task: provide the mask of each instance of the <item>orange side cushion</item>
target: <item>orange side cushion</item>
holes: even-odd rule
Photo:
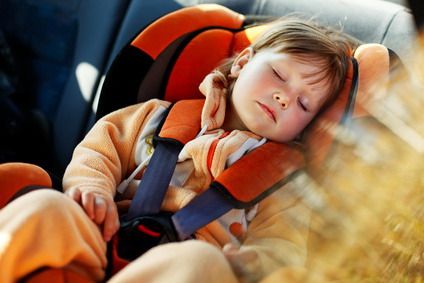
[[[52,182],[47,172],[41,168],[35,165],[26,163],[4,163],[0,165],[0,208],[4,206],[10,199],[15,193],[24,187],[31,185],[44,186],[47,188],[52,186]]]

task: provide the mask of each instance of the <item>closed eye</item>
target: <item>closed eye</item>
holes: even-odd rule
[[[301,97],[298,97],[297,99],[297,103],[298,105],[303,111],[308,112],[309,112],[309,110],[306,106],[302,101]]]
[[[281,75],[280,74],[276,69],[272,68],[273,74],[280,80],[284,82],[286,82],[286,79]]]

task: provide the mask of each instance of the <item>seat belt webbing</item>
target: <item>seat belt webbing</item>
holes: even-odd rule
[[[127,214],[125,217],[127,221],[139,216],[153,214],[160,212],[161,205],[177,163],[179,153],[184,145],[175,142],[159,141],[156,147],[150,162],[143,177],[140,182]]]
[[[230,210],[234,208],[234,206],[224,195],[214,188],[213,184],[205,191],[196,197],[185,206],[174,214],[171,218],[180,240],[184,240],[188,238],[200,228],[223,215]]]

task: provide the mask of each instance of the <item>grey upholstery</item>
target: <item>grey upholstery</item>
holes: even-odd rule
[[[107,60],[110,56],[111,46],[121,25],[123,17],[127,11],[129,0],[107,1],[87,0],[80,3],[78,16],[79,30],[75,46],[75,53],[72,67],[73,71],[70,75],[63,91],[62,98],[58,107],[57,115],[52,126],[54,146],[54,153],[56,165],[62,171],[70,159],[73,147],[78,143],[85,131],[88,117],[92,111],[93,95],[96,91],[101,75],[105,70]]]
[[[78,14],[78,30],[72,67],[73,71],[67,81],[57,111],[57,115],[52,122],[54,147],[54,155],[57,162],[56,166],[57,172],[61,172],[69,161],[74,147],[94,122],[95,96],[101,87],[101,80],[119,50],[142,28],[155,19],[169,12],[185,6],[207,3],[219,3],[243,14],[270,15],[278,16],[296,12],[306,16],[315,18],[320,22],[340,28],[364,42],[375,42],[384,44],[396,52],[407,64],[408,60],[408,53],[415,35],[412,14],[403,6],[379,0],[216,0],[126,0],[113,1],[92,0],[85,0],[80,2]]]
[[[377,0],[298,0],[288,0],[240,1],[236,0],[230,1],[223,0],[219,1],[196,1],[201,3],[211,2],[220,3],[236,10],[240,9],[245,13],[265,15],[269,14],[278,16],[293,13],[300,13],[307,17],[311,17],[323,23],[339,28],[361,40],[368,43],[372,42],[381,43],[392,49],[401,57],[405,59],[410,49],[410,43],[415,35],[415,30],[412,16],[408,10],[403,6],[388,2]],[[244,2],[243,7],[239,6]]]

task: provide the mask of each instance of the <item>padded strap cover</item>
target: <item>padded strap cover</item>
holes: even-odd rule
[[[180,143],[185,144],[196,137],[200,130],[202,109],[204,104],[204,99],[197,99],[195,100],[184,100],[176,102],[172,107],[164,123],[160,130],[159,136],[155,139],[171,139],[176,140]]]
[[[210,187],[217,189],[233,202],[236,207],[247,207],[261,200],[290,180],[290,177],[304,167],[304,159],[299,146],[292,144],[284,144],[273,142],[268,142],[244,156],[223,172]],[[185,144],[196,136],[200,129],[200,119],[204,100],[198,100],[183,100],[176,103],[170,111],[163,125],[158,138],[167,140],[171,139],[179,142]]]
[[[277,143],[275,142],[268,142],[244,156],[221,174],[212,185],[217,189],[229,197],[235,206],[241,208],[248,207],[258,202],[285,184],[304,167],[304,160],[303,155],[299,147],[295,145]]]

